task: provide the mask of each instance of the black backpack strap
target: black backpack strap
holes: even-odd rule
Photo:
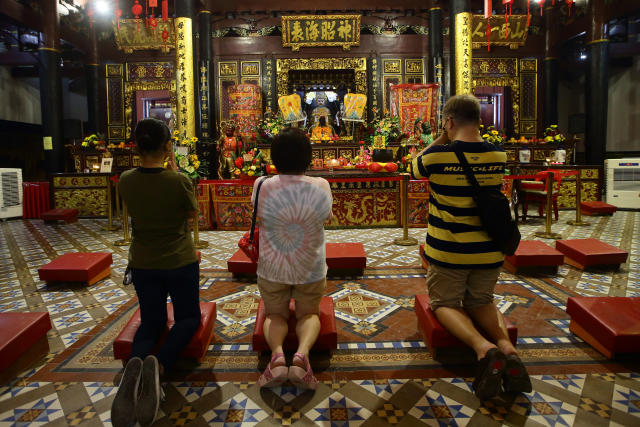
[[[250,241],[253,241],[256,222],[258,207],[258,200],[260,189],[265,180],[269,178],[267,177],[260,180],[257,187],[256,192],[254,203],[254,207],[250,232]]]
[[[480,186],[472,171],[470,166],[463,152],[456,149],[454,151],[464,171],[468,181],[474,189],[479,192]]]

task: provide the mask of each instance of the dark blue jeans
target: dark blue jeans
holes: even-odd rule
[[[143,359],[152,353],[164,331],[167,323],[167,296],[169,295],[173,304],[175,324],[168,333],[165,340],[156,355],[162,366],[166,369],[171,367],[183,350],[188,344],[199,326],[201,319],[201,315],[199,303],[199,266],[197,262],[180,268],[169,270],[162,270],[132,269],[132,279],[139,301],[141,320],[141,324],[136,333],[132,347],[131,357],[139,357]]]

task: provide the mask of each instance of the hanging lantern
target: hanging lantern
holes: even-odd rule
[[[140,5],[139,0],[135,0],[135,4],[133,5],[131,10],[133,14],[136,18],[136,30],[138,33],[139,29],[139,16],[142,12],[142,6]]]
[[[115,12],[117,24],[118,29],[120,28],[119,26],[119,22],[122,15],[122,11],[119,7],[119,3],[118,0],[116,0],[115,7],[116,5]]]
[[[490,50],[490,37],[491,33],[490,18],[492,15],[492,0],[484,0],[484,16],[487,20],[487,28],[486,32],[487,38],[487,46],[489,52]]]
[[[540,7],[540,14],[541,18],[543,16],[543,12],[545,0],[541,0],[539,1]]]
[[[88,6],[87,10],[87,14],[89,19],[90,28],[92,28],[94,21],[94,10],[93,5],[91,2]]]
[[[157,7],[157,0],[149,0],[148,5],[149,7],[153,8]]]
[[[514,1],[515,0],[502,0],[503,5],[505,5],[505,38],[507,38],[509,33],[508,26],[508,21],[512,13],[511,11],[511,7]]]
[[[162,19],[164,22],[168,21],[168,0],[162,0]]]
[[[527,28],[527,30],[530,24],[530,0],[527,0],[527,25],[526,23]]]
[[[570,18],[571,14],[571,8],[574,3],[575,3],[574,0],[565,0],[568,8],[568,15]]]
[[[151,17],[149,20],[149,25],[151,28],[152,32],[152,36],[153,40],[155,40],[156,28],[158,24],[157,19],[156,20],[155,16],[151,16]]]
[[[169,37],[169,33],[167,29],[165,29],[161,34],[161,36],[164,42],[164,50],[165,56],[167,53],[167,40]]]

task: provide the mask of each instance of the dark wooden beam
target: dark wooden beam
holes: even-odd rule
[[[11,51],[7,52],[0,53],[0,65],[18,66],[27,65],[38,65],[37,55],[38,55],[35,51],[34,53],[26,52]]]

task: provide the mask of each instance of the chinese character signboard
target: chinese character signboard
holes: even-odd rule
[[[472,40],[473,48],[476,49],[487,46],[487,22],[490,24],[491,32],[489,39],[491,45],[502,46],[509,46],[512,50],[525,44],[527,37],[527,15],[511,15],[507,23],[502,15],[493,15],[488,20],[482,15],[473,15],[472,24]]]
[[[472,42],[471,35],[472,15],[468,12],[460,13],[455,16],[455,68],[456,94],[472,93],[472,84],[471,80],[472,72]]]
[[[301,16],[282,16],[282,34],[284,47],[291,47],[293,51],[298,51],[300,47],[309,47],[342,46],[344,50],[349,50],[351,46],[358,46],[360,43],[360,15],[305,15]]]

